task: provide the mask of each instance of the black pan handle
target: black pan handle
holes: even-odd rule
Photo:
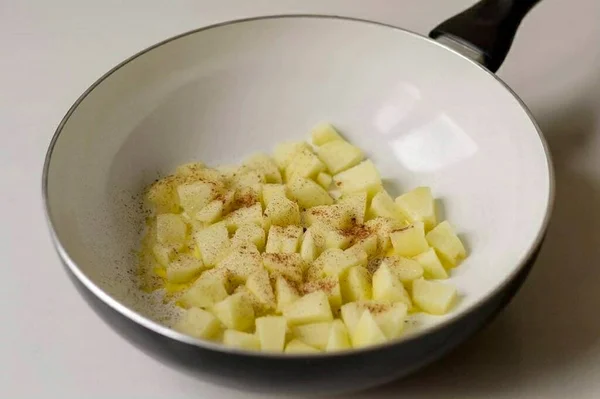
[[[492,72],[496,72],[504,60],[509,50],[518,27],[525,16],[540,0],[482,0],[463,12],[445,21],[432,30],[429,35],[432,39],[444,39],[444,43],[453,42],[459,46],[466,46],[468,53],[476,52],[480,62]]]

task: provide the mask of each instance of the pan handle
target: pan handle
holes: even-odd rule
[[[540,0],[482,0],[463,12],[445,21],[432,30],[429,36],[479,62],[493,72],[497,71],[507,55],[518,27],[523,18]]]

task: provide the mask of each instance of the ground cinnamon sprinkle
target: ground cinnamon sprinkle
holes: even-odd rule
[[[387,304],[370,302],[366,302],[362,305],[372,313],[372,314],[376,314],[384,312],[388,310],[389,310],[390,306]]]
[[[237,209],[250,207],[258,202],[258,199],[254,192],[247,191],[239,196],[236,197],[235,202],[235,206],[233,206]]]
[[[302,295],[304,295],[317,291],[321,290],[325,292],[325,293],[329,293],[337,286],[338,282],[334,279],[329,279],[325,279],[317,280],[304,283],[302,287]]]
[[[380,266],[384,258],[382,257],[376,257],[374,258],[369,260],[367,266],[367,270],[370,275],[373,275],[377,270]]]

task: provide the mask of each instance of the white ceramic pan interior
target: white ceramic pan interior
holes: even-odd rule
[[[468,246],[469,256],[452,274],[450,281],[460,289],[460,302],[446,317],[423,317],[419,331],[462,315],[501,287],[518,270],[541,238],[552,198],[551,169],[544,141],[523,105],[508,88],[486,69],[430,40],[402,30],[373,23],[321,17],[282,17],[240,21],[193,32],[154,47],[119,66],[88,91],[64,120],[49,157],[47,175],[47,206],[52,227],[62,257],[84,284],[109,305],[150,328],[182,340],[193,341],[163,327],[174,313],[154,297],[143,294],[137,287],[135,249],[139,242],[143,217],[140,208],[142,190],[158,176],[168,174],[180,163],[199,160],[212,164],[235,162],[252,153],[271,150],[278,141],[305,139],[312,125],[327,120],[339,128],[346,138],[364,150],[380,169],[389,190],[395,195],[421,185],[431,186],[439,202],[439,216],[451,220]]]

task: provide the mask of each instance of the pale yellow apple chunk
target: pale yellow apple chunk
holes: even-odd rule
[[[321,205],[329,205],[333,204],[333,199],[325,189],[312,180],[298,176],[288,182],[288,186],[291,197],[295,199],[301,207],[306,209]]]
[[[156,239],[161,244],[167,245],[185,242],[187,235],[187,226],[181,215],[169,213],[164,213],[156,216]]]
[[[182,184],[177,187],[177,191],[180,204],[184,211],[191,217],[195,217],[196,213],[209,204],[220,192],[220,186],[214,182],[210,181],[197,181],[192,183]]]
[[[365,310],[362,314],[354,329],[352,336],[352,346],[355,348],[359,348],[381,344],[388,340],[380,328],[369,310]]]
[[[240,226],[236,231],[234,235],[231,240],[232,247],[235,247],[247,244],[252,244],[256,246],[259,251],[263,250],[265,246],[266,237],[264,229],[260,226],[256,224],[252,223],[248,223]]]
[[[205,268],[201,260],[189,254],[181,254],[166,266],[166,276],[168,281],[172,283],[186,283],[196,278]]]
[[[345,325],[340,319],[336,319],[331,323],[331,327],[329,331],[329,335],[325,349],[326,352],[334,352],[351,349],[352,348],[349,336],[348,331]]]
[[[405,303],[410,307],[412,304],[409,296],[404,287],[387,263],[382,263],[373,275],[373,299],[377,301],[381,301],[390,303],[399,302]]]
[[[230,329],[229,329],[224,332],[223,337],[223,345],[234,348],[248,350],[252,350],[256,351],[260,350],[260,341],[256,335],[248,333]]]
[[[368,300],[372,298],[372,282],[368,270],[362,266],[355,266],[350,268],[346,276],[341,279],[341,289],[343,301],[344,303],[362,300]]]
[[[253,307],[245,298],[241,293],[231,295],[223,300],[214,305],[212,311],[227,328],[242,331],[249,331],[254,325],[254,321],[255,317]]]
[[[453,267],[457,265],[460,260],[466,257],[466,251],[461,241],[456,234],[452,226],[446,220],[438,225],[427,234],[426,238],[428,243],[434,248],[440,257],[448,266]]]
[[[402,213],[408,217],[411,222],[419,221],[424,223],[425,229],[427,232],[436,225],[436,218],[435,205],[431,190],[429,187],[418,187],[413,190],[396,198],[395,202],[402,212]]]
[[[264,213],[271,225],[285,226],[294,225],[299,225],[301,221],[300,211],[297,203],[286,198],[280,197],[274,197],[266,206]]]
[[[256,247],[252,244],[246,244],[234,248],[216,264],[218,268],[227,270],[232,280],[238,284],[244,284],[250,275],[263,269],[261,255]]]
[[[304,263],[299,253],[263,253],[262,256],[264,268],[268,270],[271,277],[276,277],[281,276],[288,280],[298,284],[302,282],[303,276]]]
[[[317,149],[317,154],[332,174],[336,174],[348,169],[360,163],[364,158],[362,151],[358,148],[343,140],[334,140],[324,144]]]
[[[221,301],[227,297],[228,295],[223,279],[216,276],[205,276],[205,272],[181,297],[179,301],[185,307],[197,307],[207,309],[211,308],[216,303]]]
[[[305,295],[289,305],[283,310],[283,315],[290,325],[296,325],[330,321],[334,320],[327,295],[322,291],[317,291],[312,293]]]
[[[317,349],[297,339],[292,339],[286,346],[284,352],[288,354],[311,354],[317,353],[321,352]]]
[[[252,273],[248,278],[245,285],[248,289],[258,300],[265,309],[272,310],[276,308],[275,296],[270,281],[270,277],[267,271],[263,269],[261,269]]]
[[[420,263],[415,260],[406,258],[399,256],[392,256],[390,257],[384,258],[382,262],[389,266],[398,279],[404,284],[408,284],[414,280],[422,277],[424,273],[423,268]]]
[[[402,224],[406,224],[406,218],[400,209],[396,204],[389,194],[385,190],[379,192],[374,196],[372,200],[368,211],[367,212],[367,218],[372,219],[379,217],[390,218],[396,220]]]
[[[199,250],[204,264],[208,266],[213,266],[225,249],[229,247],[230,241],[228,231],[225,225],[221,223],[218,223],[196,233],[195,232],[194,239]]]
[[[331,124],[327,123],[319,123],[312,129],[311,134],[312,143],[316,146],[320,146],[326,143],[339,140],[343,140],[342,138],[336,130]]]
[[[281,169],[285,169],[289,165],[293,158],[295,154],[304,150],[310,151],[310,146],[305,142],[284,142],[276,145],[273,153],[273,157],[275,161]]]
[[[196,338],[205,339],[211,339],[217,336],[221,330],[220,324],[217,318],[209,312],[198,308],[190,308],[180,318],[173,327],[173,329]]]
[[[381,178],[379,173],[374,165],[369,159],[338,174],[333,177],[335,185],[345,194],[349,193],[366,192],[372,195],[379,191],[382,186]]]
[[[448,273],[442,264],[433,248],[430,249],[418,255],[414,259],[420,263],[424,271],[424,277],[431,279],[445,279],[449,278]]]
[[[332,323],[330,322],[318,322],[320,323],[315,323],[293,326],[291,329],[293,337],[309,345],[318,349],[324,350],[327,344]]]
[[[292,285],[283,277],[280,276],[276,278],[275,285],[276,304],[276,309],[279,313],[283,313],[283,309],[300,298],[300,296],[297,289]]]
[[[261,351],[268,352],[283,352],[287,328],[287,323],[285,318],[280,316],[264,316],[256,319],[256,334],[260,341]]]
[[[399,337],[402,335],[407,314],[408,308],[405,303],[395,303],[387,309],[374,315],[374,319],[388,340],[394,339]]]
[[[406,257],[412,257],[428,250],[429,246],[428,241],[425,239],[424,226],[422,222],[413,222],[410,226],[394,231],[390,234],[390,238],[395,254]]]
[[[434,281],[430,281],[422,279],[418,279],[413,282],[412,296],[415,304],[425,312],[436,315],[446,314],[455,302],[457,297],[457,292],[456,288],[450,285]]]

